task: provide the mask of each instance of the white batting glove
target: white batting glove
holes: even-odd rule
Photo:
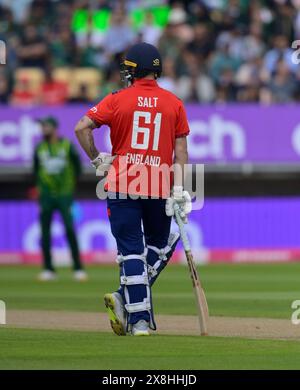
[[[187,216],[192,210],[192,203],[191,198],[188,192],[183,190],[183,186],[174,186],[172,192],[172,196],[169,198],[167,198],[166,204],[165,208],[167,217],[168,216],[174,216],[175,213],[174,208],[174,204],[178,204],[180,211],[180,215],[184,223],[187,223]]]
[[[96,176],[105,176],[106,172],[109,170],[112,163],[116,156],[111,156],[111,154],[103,152],[100,152],[97,157],[93,160],[91,160],[91,164],[95,167],[96,171]]]

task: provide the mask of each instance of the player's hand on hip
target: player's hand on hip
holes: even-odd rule
[[[96,176],[105,176],[113,162],[116,156],[112,156],[111,154],[104,152],[100,152],[97,157],[93,160],[92,159],[91,164],[95,167],[96,171]]]
[[[174,216],[175,214],[174,206],[176,203],[179,207],[179,210],[180,216],[183,222],[187,224],[187,216],[192,210],[192,203],[190,195],[187,191],[183,190],[183,186],[174,186],[172,192],[171,197],[167,198],[166,205],[165,210],[166,208],[166,215],[169,216]]]

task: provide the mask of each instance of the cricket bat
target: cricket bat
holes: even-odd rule
[[[180,209],[178,204],[174,204],[174,208],[175,216],[177,223],[179,227],[180,234],[184,249],[191,277],[196,300],[200,330],[200,334],[203,336],[208,335],[208,324],[209,314],[207,302],[205,294],[203,289],[201,283],[197,269],[192,254],[188,237],[184,227],[184,224],[180,215]]]

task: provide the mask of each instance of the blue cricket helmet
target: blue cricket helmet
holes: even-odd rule
[[[121,72],[121,76],[123,80],[130,81],[132,82],[134,78],[141,78],[152,72],[153,72],[156,78],[160,77],[162,70],[162,61],[161,56],[157,48],[150,44],[143,42],[134,45],[130,48],[125,56],[125,59],[123,63],[123,69]]]

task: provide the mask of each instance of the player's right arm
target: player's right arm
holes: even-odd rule
[[[93,130],[102,126],[102,125],[106,125],[111,126],[113,115],[113,105],[112,103],[113,95],[109,94],[100,102],[89,110],[88,111],[85,116],[83,116],[77,124],[75,128],[75,132],[78,140],[81,146],[91,160],[91,162],[95,167],[96,169],[101,165],[111,164],[112,158],[109,154],[105,153],[99,153],[94,143]]]
[[[93,130],[97,127],[94,122],[94,121],[89,118],[89,117],[85,115],[78,122],[75,128],[75,133],[80,145],[91,160],[94,160],[99,154],[99,152],[96,147],[94,141]]]

